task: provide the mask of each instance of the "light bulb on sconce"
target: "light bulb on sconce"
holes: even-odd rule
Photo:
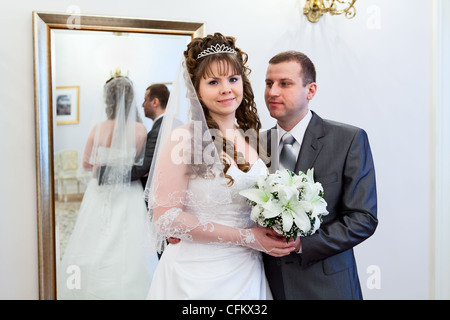
[[[126,74],[126,75],[121,73],[123,72],[121,70],[118,66],[117,68],[115,68],[114,72],[112,71],[110,72],[111,78],[124,77],[128,77],[129,75],[129,69]]]
[[[353,18],[356,14],[356,10],[354,6],[356,0],[307,0],[303,9],[303,13],[307,16],[307,19],[311,22],[317,22],[323,14],[328,13],[332,15],[336,15],[345,14],[345,17],[349,19]]]

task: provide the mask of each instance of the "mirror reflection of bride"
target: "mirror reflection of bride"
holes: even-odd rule
[[[148,238],[146,224],[146,207],[143,198],[143,190],[140,181],[131,181],[131,169],[133,165],[142,165],[147,132],[139,117],[134,98],[133,84],[127,77],[115,76],[106,82],[104,89],[105,107],[101,111],[98,120],[91,130],[86,143],[83,158],[83,168],[91,172],[91,177],[81,205],[76,224],[58,269],[58,299],[142,299],[146,296],[151,280],[154,255],[149,254],[144,241]]]

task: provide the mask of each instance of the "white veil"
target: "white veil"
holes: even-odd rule
[[[224,166],[217,150],[216,145],[221,149],[223,144],[222,135],[218,130],[208,129],[204,113],[186,67],[184,56],[180,62],[176,78],[173,84],[154,155],[145,192],[145,198],[148,203],[149,217],[154,230],[156,250],[160,251],[164,248],[167,237],[174,237],[186,241],[193,241],[203,243],[208,243],[251,246],[255,249],[262,249],[258,244],[251,229],[238,229],[219,224],[213,208],[231,202],[231,194],[230,189],[227,185],[229,181],[223,171]],[[205,192],[192,191],[190,184],[201,178],[202,190],[209,190]],[[202,211],[201,215],[194,214]]]
[[[93,117],[94,124],[88,138],[83,156],[83,167],[88,170],[92,170],[92,174],[91,178],[96,178],[99,185],[105,185],[118,187],[129,186],[131,179],[131,169],[133,165],[142,165],[145,151],[146,130],[139,116],[135,102],[133,85],[130,79],[120,76],[111,79],[104,85],[104,95],[105,107],[98,111],[97,115]]]

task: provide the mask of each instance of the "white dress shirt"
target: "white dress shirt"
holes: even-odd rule
[[[163,117],[164,115],[164,113],[163,113],[157,117],[153,120],[153,124],[152,125],[159,119]]]

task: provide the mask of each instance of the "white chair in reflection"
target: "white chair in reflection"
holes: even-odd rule
[[[80,193],[80,182],[77,177],[77,173],[79,164],[78,159],[78,150],[65,150],[55,154],[55,182],[57,182],[58,197],[60,201],[62,195],[64,198],[64,202],[67,202],[68,197],[67,184],[68,181],[75,181],[77,185],[77,197]]]

